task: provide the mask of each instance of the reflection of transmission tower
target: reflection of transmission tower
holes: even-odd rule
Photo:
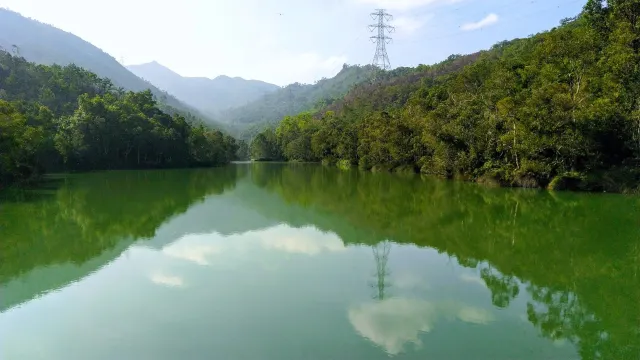
[[[370,31],[377,29],[377,36],[371,36],[371,40],[376,43],[376,52],[372,64],[377,67],[383,70],[388,70],[390,67],[390,61],[386,49],[386,45],[393,39],[385,34],[395,32],[395,28],[385,23],[385,21],[390,21],[393,17],[383,9],[377,9],[375,13],[371,13],[372,19],[377,20],[377,24],[373,24],[369,26]]]
[[[387,270],[387,264],[391,247],[389,241],[385,241],[381,243],[372,248],[373,252],[376,263],[376,281],[372,284],[376,291],[374,295],[374,299],[381,300],[385,299],[385,291],[388,286],[391,286],[387,283],[386,279],[389,274]]]

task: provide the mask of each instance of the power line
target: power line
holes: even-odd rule
[[[370,38],[376,42],[382,40],[382,46],[384,56],[380,57],[378,52],[381,46],[376,46],[376,55],[374,58],[373,65],[379,67],[378,59],[386,60],[387,66],[390,66],[388,55],[386,55],[386,46],[392,39],[384,33],[388,28],[389,33],[395,31],[394,27],[386,24],[383,20],[393,20],[392,16],[382,9],[378,9],[377,11],[371,14],[374,19],[378,19],[378,23],[368,27],[371,31],[378,29],[378,36],[373,36]],[[584,2],[587,0],[560,0],[552,6],[544,8],[537,11],[528,11],[514,17],[508,17],[505,21],[516,21],[522,18],[540,14],[555,10],[562,7],[572,5],[576,3]],[[454,33],[447,33],[434,36],[421,37],[414,40],[402,41],[405,44],[411,44],[420,43],[427,41],[452,38],[470,35],[470,32],[463,31],[459,31]],[[500,6],[499,10],[503,13],[505,9],[509,9],[518,6],[537,4],[541,2],[540,0],[530,0],[523,3],[511,3]],[[345,47],[341,53],[348,49],[362,37],[358,36],[347,45]],[[337,64],[331,71],[332,74],[344,64]],[[467,16],[465,15],[454,16],[454,19],[459,20]],[[462,8],[455,8],[452,13],[458,13]],[[381,28],[383,31],[380,37]]]
[[[371,36],[371,41],[376,43],[376,52],[373,59],[372,65],[381,69],[386,70],[390,69],[390,63],[386,48],[386,44],[391,42],[392,38],[387,36],[386,33],[391,33],[395,31],[395,27],[392,26],[385,23],[385,21],[389,21],[393,19],[392,15],[388,14],[384,9],[376,9],[376,12],[370,14],[375,21],[377,18],[377,24],[373,24],[369,26],[370,31],[377,29],[378,32],[376,36]]]

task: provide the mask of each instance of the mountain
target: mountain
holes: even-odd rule
[[[201,118],[215,125],[213,121],[209,119],[194,108],[186,105],[174,97],[164,92],[133,74],[110,55],[93,45],[77,36],[54,27],[23,16],[10,10],[0,8],[0,47],[10,52],[16,53],[27,60],[38,64],[49,65],[57,64],[62,66],[72,64],[76,65],[92,72],[103,78],[108,78],[118,87],[137,92],[150,89],[155,97],[164,105],[164,110],[171,112],[179,112],[184,115],[191,114]]]
[[[355,85],[369,80],[373,73],[371,65],[363,66],[350,66],[345,64],[339,73],[331,79],[324,78],[313,84],[305,84],[295,83],[268,94],[259,99],[248,104],[224,112],[219,116],[219,120],[233,125],[242,129],[260,128],[266,125],[273,125],[280,121],[283,117],[314,109],[326,105],[343,96]]]
[[[237,77],[219,76],[213,79],[201,77],[183,77],[155,61],[147,64],[126,66],[128,69],[139,77],[172,94],[185,103],[190,105],[209,115],[216,116],[221,111],[236,107],[242,106],[280,88],[276,85],[256,80],[247,80]]]
[[[466,57],[455,55],[440,64],[386,72],[375,81],[356,86],[342,99],[318,110],[284,118],[276,130],[269,129],[255,137],[250,149],[254,159],[281,159],[299,161],[319,161],[380,171],[420,172],[438,177],[464,179],[493,185],[614,192],[640,192],[640,28],[638,24],[640,0],[590,0],[578,16],[562,20],[559,26],[530,37],[497,43],[489,49]]]

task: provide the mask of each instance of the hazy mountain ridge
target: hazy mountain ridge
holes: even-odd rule
[[[340,99],[356,85],[369,81],[374,74],[373,67],[369,65],[360,66],[344,64],[340,72],[331,78],[324,78],[313,84],[294,83],[282,88],[244,106],[237,107],[224,112],[219,117],[220,121],[236,126],[240,131],[239,137],[246,139],[250,138],[265,127],[274,126],[286,116],[314,110],[324,107]]]
[[[186,115],[189,114],[197,116],[208,122],[215,124],[212,120],[201,114],[198,110],[179,101],[179,100],[133,74],[110,55],[92,44],[73,34],[44,23],[23,16],[10,10],[0,8],[0,47],[19,55],[27,60],[38,64],[49,65],[57,64],[62,66],[72,64],[76,65],[92,72],[103,78],[109,78],[116,86],[133,91],[141,91],[150,89],[156,98],[167,107],[168,112],[177,111]]]
[[[157,87],[175,96],[183,102],[188,104],[209,115],[217,117],[221,111],[245,105],[279,89],[277,85],[272,84],[257,80],[248,80],[238,77],[231,77],[222,75],[212,79],[204,77],[184,77],[155,61],[154,61],[149,63],[127,66],[127,69],[139,77],[153,84]]]

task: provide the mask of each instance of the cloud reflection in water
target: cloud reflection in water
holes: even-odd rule
[[[390,355],[396,355],[403,352],[406,344],[412,343],[418,348],[422,346],[419,334],[430,332],[439,320],[453,320],[458,319],[467,323],[480,324],[487,324],[496,318],[488,311],[483,309],[455,303],[445,303],[439,304],[419,299],[397,297],[375,302],[367,303],[352,307],[348,311],[348,318],[353,327],[360,335],[381,347]]]

